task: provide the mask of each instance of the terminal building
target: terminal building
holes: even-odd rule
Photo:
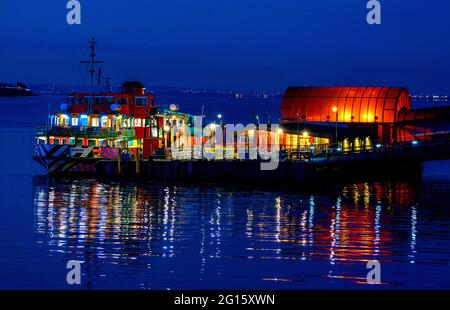
[[[376,146],[387,145],[404,142],[417,142],[423,140],[437,139],[446,136],[449,128],[450,111],[448,107],[437,107],[413,110],[408,90],[404,88],[372,87],[291,87],[286,90],[282,103],[280,124],[283,130],[283,135],[281,145],[288,151],[306,152],[315,149],[328,149],[333,148],[340,151],[354,151],[370,149]]]

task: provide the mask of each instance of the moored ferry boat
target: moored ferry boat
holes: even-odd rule
[[[172,140],[183,135],[184,124],[192,121],[192,116],[178,112],[178,106],[172,105],[168,108],[156,109],[154,94],[145,94],[145,88],[141,82],[125,82],[118,93],[101,92],[95,93],[77,93],[69,95],[66,103],[62,104],[59,113],[49,114],[46,126],[37,129],[33,158],[39,163],[50,173],[96,173],[96,163],[102,160],[125,161],[132,161],[147,160],[151,158],[168,158],[168,148]],[[95,40],[91,44],[91,90],[93,85],[94,64],[98,62],[94,61],[94,53]],[[169,131],[175,127],[179,132],[174,133]]]
[[[82,172],[95,172],[98,160],[144,160],[152,158],[166,158],[167,136],[166,126],[167,122],[183,124],[189,120],[189,115],[177,112],[175,108],[157,110],[154,101],[154,95],[145,94],[145,89],[140,82],[125,82],[122,87],[122,92],[114,94],[73,94],[69,96],[66,103],[62,104],[60,112],[49,115],[47,126],[38,128],[36,136],[36,142],[33,159],[37,161],[51,173]]]

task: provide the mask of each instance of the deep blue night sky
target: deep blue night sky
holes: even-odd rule
[[[218,1],[204,0],[132,0],[82,0],[82,26],[69,26],[66,22],[66,0],[30,1],[0,0],[0,81],[39,83],[78,84],[87,82],[87,74],[78,61],[88,55],[87,42],[93,35],[100,41],[98,56],[107,62],[104,72],[116,82],[131,79],[139,79],[150,85],[202,88],[226,88],[268,90],[282,90],[290,85],[381,85],[406,86],[416,92],[450,92],[449,78],[450,74],[450,2],[446,0],[382,0],[382,26],[369,26],[366,22],[366,0],[282,0],[222,0]]]

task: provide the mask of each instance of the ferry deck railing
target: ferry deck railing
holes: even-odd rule
[[[450,145],[450,138],[447,134],[438,138],[423,139],[404,142],[384,143],[379,143],[376,141],[369,145],[363,145],[356,147],[343,148],[340,144],[318,145],[312,145],[286,149],[282,148],[278,150],[279,154],[280,160],[301,161],[313,161],[332,156],[337,156],[366,153],[383,152],[412,149],[418,147],[446,145]],[[189,147],[182,149],[174,149],[158,150],[152,159],[193,160],[199,159],[220,160],[247,160],[251,158],[255,158],[255,151],[257,155],[258,150],[248,148],[244,149],[245,157],[239,156],[236,146],[226,146],[224,147]],[[37,135],[48,136],[56,136],[94,138],[100,138],[102,139],[124,137],[134,138],[136,132],[132,129],[123,129],[118,131],[106,129],[88,127],[84,128],[74,128],[56,127],[48,128],[42,127],[37,130]]]
[[[120,137],[127,138],[133,138],[135,135],[135,129],[126,129],[116,130],[87,127],[80,128],[58,127],[47,128],[45,127],[39,127],[37,130],[37,136],[59,136],[64,137],[87,138],[93,138],[106,139],[111,138],[111,139]]]

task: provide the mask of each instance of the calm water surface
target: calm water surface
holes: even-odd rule
[[[430,169],[440,173],[440,179],[426,178],[420,181],[372,181],[310,189],[271,190],[207,185],[176,184],[88,179],[50,178],[30,159],[34,127],[44,123],[49,101],[55,107],[62,99],[37,97],[26,99],[0,99],[0,143],[2,150],[0,157],[0,280],[0,288],[51,288],[74,289],[65,283],[67,260],[82,260],[82,288],[104,289],[113,288],[136,289],[240,289],[373,288],[366,284],[366,261],[379,259],[382,269],[382,288],[450,288],[450,173],[445,179],[445,172],[450,166],[448,162],[434,163]]]

